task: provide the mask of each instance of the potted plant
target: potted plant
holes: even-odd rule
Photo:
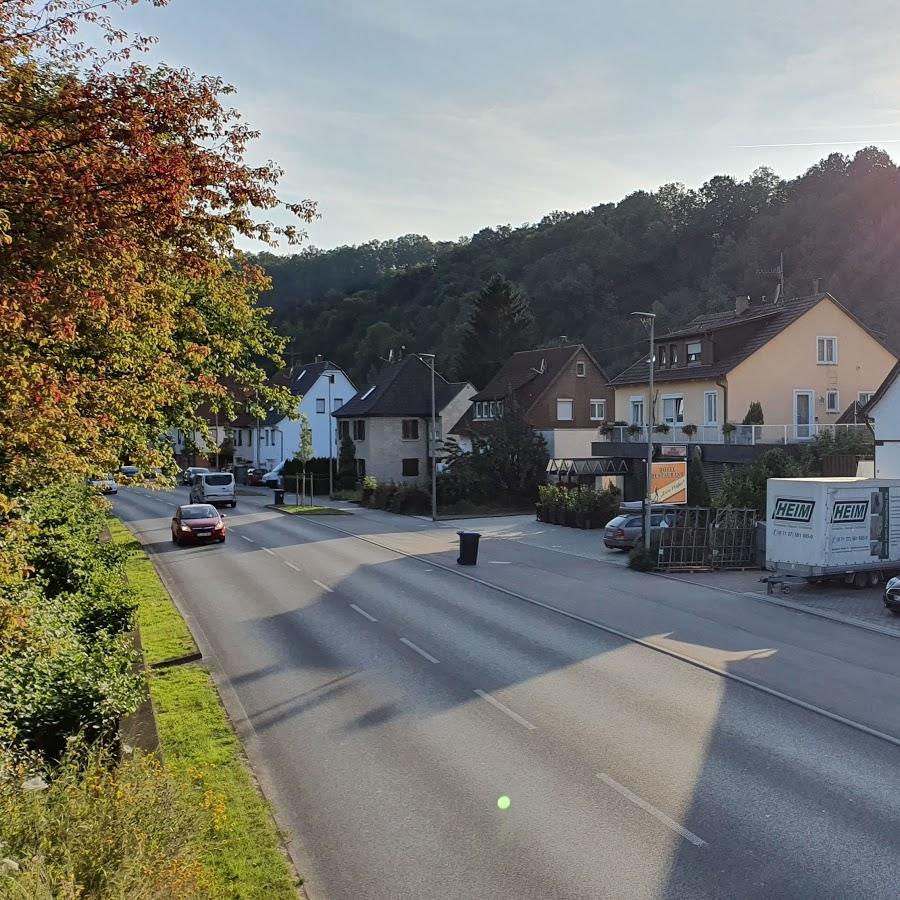
[[[656,425],[653,429],[655,433],[666,434],[670,433],[671,429],[668,423],[663,422]]]
[[[726,443],[731,443],[732,436],[736,430],[736,425],[729,422],[723,423],[722,430],[723,434]]]
[[[578,502],[579,491],[577,488],[566,492],[564,509],[565,513],[562,524],[571,527],[575,527],[576,523],[576,513]]]
[[[642,426],[633,423],[628,425],[626,429],[626,433],[631,437],[635,437],[642,433]]]
[[[600,425],[598,430],[601,435],[608,437],[613,431],[613,424],[608,421],[604,420]]]
[[[690,438],[694,436],[697,433],[698,429],[696,425],[689,423],[682,426],[682,432]]]
[[[538,521],[553,522],[553,513],[558,489],[552,485],[541,485],[538,489],[538,501],[536,504],[536,516]]]

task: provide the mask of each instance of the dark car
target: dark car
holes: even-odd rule
[[[192,466],[185,469],[181,474],[181,484],[187,486],[191,485],[195,474],[201,474],[209,472],[209,468]]]
[[[895,615],[900,616],[900,577],[893,577],[886,584],[883,596],[883,601],[886,608]]]
[[[224,544],[226,536],[224,518],[215,507],[209,504],[191,504],[178,507],[171,523],[172,541],[177,544],[191,543],[207,541],[217,541]]]
[[[266,473],[266,470],[259,468],[252,468],[247,470],[246,481],[246,485],[257,486],[261,486],[263,483],[263,477]]]
[[[606,524],[604,532],[604,543],[607,548],[612,549],[630,550],[641,542],[643,534],[643,518],[640,513],[634,514],[626,513],[616,517]],[[674,513],[670,512],[660,513],[653,511],[651,515],[651,538],[663,528],[671,527],[674,520]]]

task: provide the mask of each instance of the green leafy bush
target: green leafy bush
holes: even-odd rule
[[[657,566],[659,558],[659,542],[652,542],[648,551],[641,542],[629,552],[629,559],[628,563],[629,567],[637,571],[646,572],[653,571]]]

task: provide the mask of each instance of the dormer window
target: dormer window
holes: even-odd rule
[[[667,366],[667,351],[665,346],[660,346],[658,349],[658,366],[662,368]]]
[[[699,342],[692,342],[688,343],[686,348],[687,352],[687,360],[688,364],[701,362],[702,358],[702,343],[698,341]]]
[[[577,361],[575,365],[575,371],[577,377],[586,377],[586,363],[583,361]]]
[[[676,344],[670,344],[669,351],[669,367],[678,365],[678,352]]]

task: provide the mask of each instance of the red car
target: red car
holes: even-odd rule
[[[258,468],[252,468],[248,470],[246,477],[246,485],[257,486],[262,485],[262,478],[265,473],[265,470]]]
[[[226,534],[224,516],[214,507],[208,504],[190,504],[178,507],[175,515],[172,519],[171,528],[173,543],[180,544],[214,540],[224,544]]]

